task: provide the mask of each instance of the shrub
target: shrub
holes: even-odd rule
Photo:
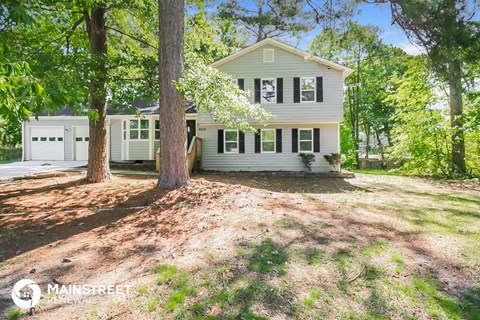
[[[315,155],[311,153],[300,153],[299,155],[301,158],[302,162],[307,170],[310,172],[312,171],[311,166],[312,162],[316,161],[315,160]]]
[[[324,155],[325,159],[329,162],[330,165],[334,166],[335,171],[339,172],[341,168],[341,165],[346,161],[346,157],[343,155],[339,153],[333,153],[330,155]]]

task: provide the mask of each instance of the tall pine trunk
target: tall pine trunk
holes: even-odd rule
[[[159,0],[159,78],[160,138],[160,169],[158,187],[164,189],[170,189],[180,187],[189,184],[187,160],[187,137],[185,117],[185,103],[184,96],[176,90],[172,82],[179,79],[183,73],[184,19],[184,0]]]
[[[458,60],[454,60],[449,63],[449,84],[450,102],[449,100],[450,108],[450,116],[452,131],[452,161],[458,171],[465,172],[465,143],[464,138],[463,125],[460,118],[463,114],[462,89],[461,65]]]
[[[107,112],[106,104],[107,66],[106,62],[107,54],[107,49],[106,38],[107,38],[105,17],[106,9],[102,6],[98,5],[93,8],[90,17],[86,13],[86,20],[91,52],[91,58],[93,66],[90,88],[90,98],[91,108],[97,112],[99,116],[97,120],[89,119],[89,131],[88,166],[86,180],[92,182],[100,182],[111,179],[111,175],[109,167],[107,144]]]

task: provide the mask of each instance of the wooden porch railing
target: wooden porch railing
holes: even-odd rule
[[[188,148],[187,154],[187,158],[189,174],[192,174],[192,172],[199,172],[202,168],[201,164],[202,156],[202,139],[194,136]],[[157,150],[156,157],[156,171],[158,172],[160,169],[160,155]]]

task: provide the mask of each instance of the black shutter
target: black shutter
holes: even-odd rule
[[[218,146],[218,153],[224,153],[224,131],[223,129],[219,129],[218,132],[218,140],[217,138]]]
[[[277,78],[277,103],[283,103],[283,78]]]
[[[260,79],[254,79],[254,103],[261,103],[261,96]]]
[[[294,103],[300,103],[300,79],[299,77],[295,77],[293,78],[294,94]]]
[[[292,153],[298,153],[298,129],[292,129]]]
[[[276,129],[276,153],[282,153],[282,129]]]
[[[318,128],[314,128],[313,133],[313,138],[314,142],[313,151],[316,152],[320,152],[320,129]]]
[[[316,80],[316,102],[323,102],[323,77],[317,77]]]
[[[255,153],[261,153],[261,130],[257,130],[259,131],[255,132],[254,137]]]
[[[245,153],[245,133],[241,131],[239,133],[239,153]]]
[[[238,79],[238,87],[240,90],[244,90],[244,79]]]

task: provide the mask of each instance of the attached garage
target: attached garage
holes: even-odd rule
[[[64,127],[62,126],[42,127],[31,127],[30,132],[31,160],[64,160]]]

